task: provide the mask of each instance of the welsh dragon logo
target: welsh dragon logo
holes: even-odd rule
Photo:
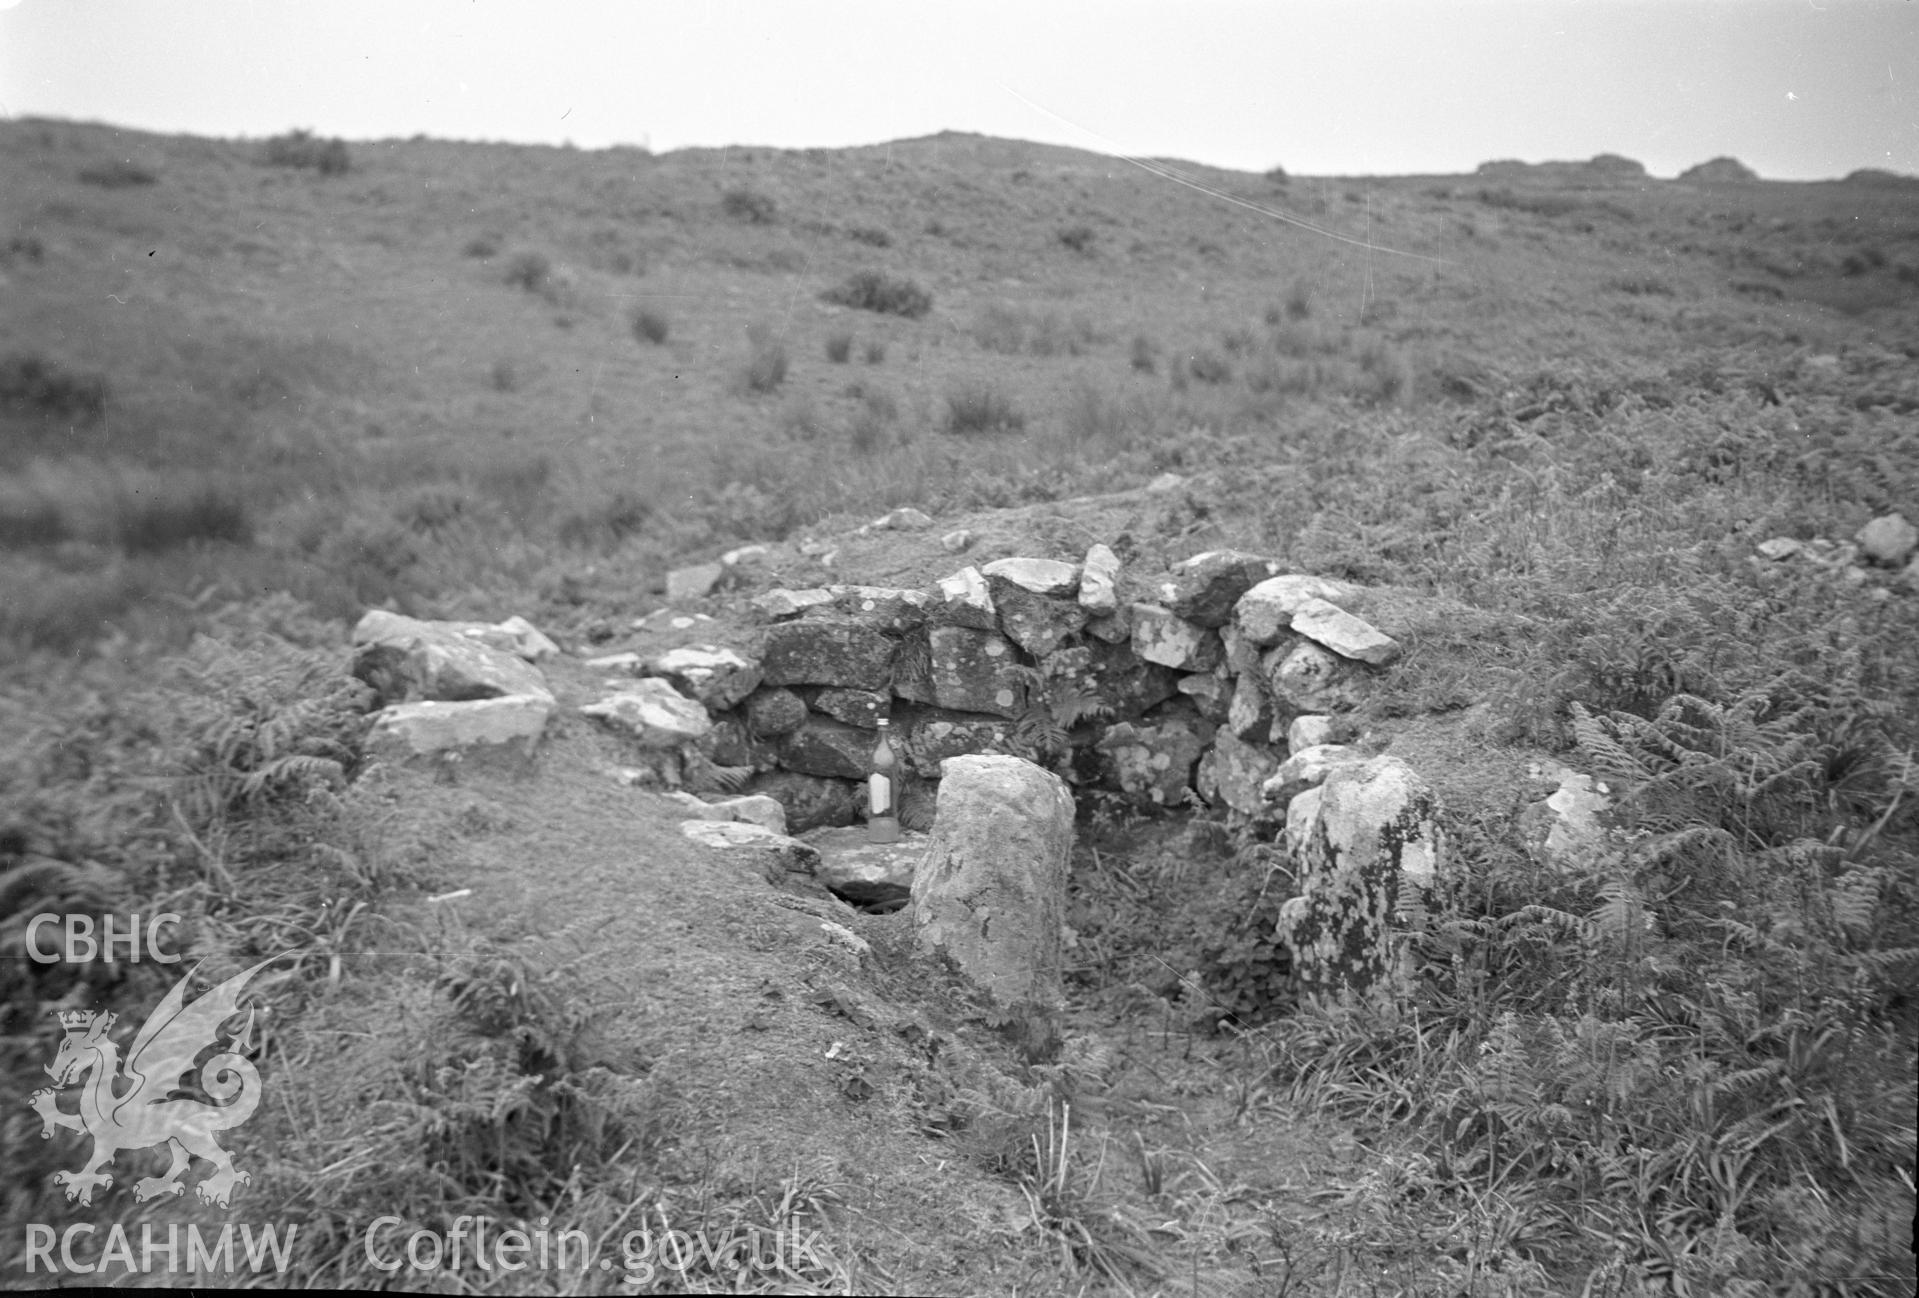
[[[180,980],[141,1026],[122,1068],[118,1045],[107,1036],[118,1015],[69,1010],[58,1015],[65,1034],[47,1071],[56,1086],[34,1091],[28,1102],[43,1118],[42,1139],[51,1139],[57,1126],[93,1137],[93,1155],[82,1170],[54,1174],[69,1200],[91,1206],[94,1190],[110,1187],[114,1178],[104,1170],[120,1150],[168,1145],[172,1163],[164,1175],[139,1179],[132,1188],[136,1202],[185,1191],[181,1179],[195,1155],[216,1167],[193,1188],[203,1202],[226,1208],[235,1186],[251,1181],[214,1139],[218,1132],[243,1124],[257,1109],[262,1081],[245,1054],[254,1012],[228,1038],[225,1049],[195,1066],[204,1049],[218,1046],[222,1023],[238,1014],[242,992],[271,959],[230,978],[187,1006],[184,997],[194,970]],[[75,1113],[57,1108],[57,1097],[90,1070]],[[214,1103],[174,1095],[189,1072]]]

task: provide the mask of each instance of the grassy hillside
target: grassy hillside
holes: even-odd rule
[[[1397,1292],[1911,1292],[1912,1181],[1919,589],[1896,569],[1759,559],[1766,538],[1847,540],[1871,517],[1919,509],[1919,189],[1908,179],[1697,185],[1648,179],[1629,165],[1488,166],[1472,177],[1264,177],[955,134],[845,151],[585,151],[439,142],[214,141],[29,120],[0,131],[0,633],[10,648],[0,707],[0,947],[17,958],[26,917],[48,908],[176,909],[216,967],[291,949],[274,1049],[316,1077],[272,1123],[274,1210],[311,1225],[303,1277],[371,1284],[353,1234],[381,1210],[425,1220],[503,1210],[614,1233],[643,1199],[730,1229],[819,1216],[854,1243],[812,1284],[1026,1293]],[[572,650],[615,641],[662,598],[667,570],[743,544],[832,537],[904,503],[1032,554],[1114,541],[1139,569],[1226,544],[1400,593],[1435,610],[1355,723],[1440,784],[1469,881],[1446,918],[1440,976],[1407,1022],[1296,1014],[1265,950],[1287,864],[1213,826],[1086,824],[1076,886],[1078,1027],[1128,1057],[1124,1099],[1059,1110],[1094,1067],[1021,1074],[982,1031],[969,1047],[1025,1089],[962,1078],[976,1121],[928,1153],[925,1087],[862,1119],[781,1113],[724,1132],[726,1052],[679,1041],[727,998],[681,1000],[607,1046],[590,976],[606,949],[528,920],[621,887],[672,889],[673,861],[620,875],[628,840],[566,839],[559,807],[608,816],[588,739],[562,735],[550,788],[419,789],[361,766],[357,694],[340,676],[344,627],[370,604],[432,616],[528,616]],[[1633,854],[1580,877],[1545,879],[1518,843],[1517,769],[1548,752],[1614,781],[1635,833]],[[16,978],[5,994],[4,1076],[39,1076],[49,1005],[150,1003],[162,976],[99,965]],[[684,937],[695,978],[762,970],[764,915]],[[844,580],[925,580],[949,555],[874,536],[841,544]],[[486,932],[438,928],[420,893],[466,884],[477,860],[505,879]],[[1172,471],[1187,488],[1154,504],[1067,505]],[[0,1124],[12,1164],[50,1170],[22,1108]],[[616,951],[680,942],[665,919],[625,920]],[[1297,1142],[1325,1121],[1369,1151],[1358,1164]],[[41,1178],[4,1201],[8,1222],[58,1210]],[[778,1092],[782,1058],[771,1045],[740,1076]],[[827,1189],[836,1140],[871,1178]],[[749,1139],[795,1165],[790,1175],[739,1163]],[[582,881],[544,884],[550,856],[576,860]]]

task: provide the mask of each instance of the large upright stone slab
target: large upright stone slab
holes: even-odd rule
[[[887,687],[895,643],[875,627],[854,618],[839,616],[816,616],[769,626],[761,658],[762,682],[768,685],[814,684],[880,690]]]
[[[1096,543],[1088,548],[1081,570],[1077,602],[1091,614],[1097,616],[1112,614],[1118,610],[1117,583],[1120,561],[1114,551],[1104,544]]]
[[[1021,757],[964,756],[949,759],[940,788],[931,840],[912,882],[912,915],[918,951],[945,960],[1002,1006],[1047,1013],[1062,1002],[1062,929],[1074,828],[1074,803],[1063,780]]]
[[[382,703],[405,701],[459,702],[511,696],[550,694],[542,671],[514,654],[465,634],[465,628],[474,624],[424,621],[383,610],[373,610],[364,615],[351,634],[356,649],[351,673],[374,688]]]
[[[1302,994],[1328,1003],[1368,998],[1383,1003],[1403,1003],[1411,990],[1412,964],[1402,934],[1425,907],[1408,908],[1412,893],[1429,894],[1445,865],[1437,796],[1402,760],[1385,755],[1333,770],[1319,787],[1293,800],[1308,800],[1307,814],[1295,818],[1289,806],[1288,833],[1298,867],[1300,894],[1282,906],[1278,935],[1289,948]]]

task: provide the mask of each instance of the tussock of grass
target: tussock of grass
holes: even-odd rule
[[[1017,433],[1025,428],[1026,418],[1002,391],[984,382],[964,385],[949,392],[945,395],[946,413],[944,428],[948,433],[960,435]]]
[[[876,271],[869,270],[856,273],[839,285],[827,290],[821,296],[828,302],[883,314],[891,314],[909,318],[923,317],[932,307],[932,295],[911,280],[897,279]]]

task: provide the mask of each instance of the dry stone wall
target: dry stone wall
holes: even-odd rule
[[[682,648],[655,661],[635,657],[617,666],[667,683],[708,712],[712,726],[695,736],[680,717],[639,732],[643,748],[690,742],[705,760],[745,776],[744,788],[782,800],[793,832],[854,820],[878,717],[890,716],[909,777],[923,785],[923,806],[949,758],[972,754],[1008,754],[1041,761],[1078,789],[1096,789],[1146,808],[1169,808],[1200,800],[1249,819],[1283,815],[1263,790],[1288,754],[1288,729],[1301,717],[1347,711],[1368,695],[1378,671],[1399,656],[1399,644],[1339,605],[1359,588],[1307,574],[1286,573],[1274,560],[1229,549],[1200,554],[1154,580],[1127,582],[1125,588],[1148,599],[1123,599],[1121,565],[1111,549],[1095,544],[1081,564],[1016,556],[964,568],[920,590],[853,585],[764,592],[753,601],[762,627],[740,643]],[[617,692],[594,711],[611,719],[652,713]]]

